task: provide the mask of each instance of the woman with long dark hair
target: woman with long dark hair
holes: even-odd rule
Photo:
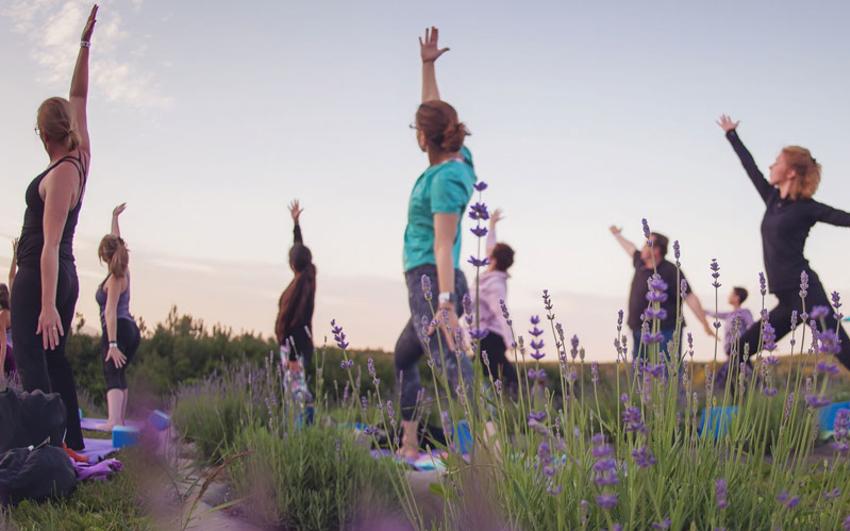
[[[49,166],[33,180],[26,191],[26,210],[17,252],[18,271],[12,288],[11,307],[13,317],[12,328],[15,342],[14,357],[19,374],[25,391],[59,392],[66,409],[67,430],[65,443],[73,450],[84,449],[74,377],[71,366],[65,355],[66,336],[70,330],[79,291],[79,286],[73,251],[73,239],[82,204],[91,158],[91,152],[87,121],[88,72],[89,52],[98,9],[96,4],[92,9],[85,26],[72,79],[69,99],[55,97],[45,100],[38,109],[36,131],[49,158]]]
[[[126,204],[121,204],[113,210],[110,233],[103,237],[98,248],[98,256],[101,262],[107,265],[109,273],[96,291],[96,300],[99,306],[102,331],[102,339],[103,371],[107,386],[108,421],[98,428],[110,432],[114,426],[124,426],[128,401],[128,389],[126,377],[126,367],[133,358],[140,344],[140,331],[129,310],[130,292],[129,251],[120,233],[119,216],[126,209]]]
[[[438,28],[430,28],[420,40],[420,52],[422,63],[422,101],[416,113],[415,130],[419,148],[428,155],[429,166],[415,182],[409,201],[407,226],[404,235],[404,269],[411,315],[395,346],[394,353],[396,374],[401,383],[401,411],[403,422],[403,437],[400,453],[403,457],[416,458],[419,452],[417,421],[414,417],[421,386],[418,364],[425,351],[438,360],[440,344],[449,352],[441,360],[452,390],[458,387],[458,362],[467,388],[471,387],[472,367],[469,359],[455,343],[455,331],[459,328],[458,317],[463,311],[461,300],[469,292],[465,276],[459,268],[461,245],[461,220],[472,194],[476,180],[471,153],[463,144],[468,132],[452,105],[441,100],[436,79],[435,62],[449,48],[438,48]],[[440,325],[437,330],[441,337],[425,338],[436,331],[427,325],[432,321],[432,300],[436,302]],[[434,287],[439,295],[432,296]]]
[[[769,311],[768,318],[778,340],[792,331],[792,313],[797,312],[798,317],[818,306],[830,307],[830,299],[819,278],[804,255],[804,247],[811,228],[818,222],[850,228],[850,214],[813,200],[821,179],[821,166],[808,149],[798,146],[785,146],[770,167],[769,181],[762,173],[737,134],[738,123],[723,114],[718,122],[766,206],[761,226],[764,262],[769,289],[779,300],[778,305]],[[824,319],[830,334],[837,331],[840,342],[832,351],[843,365],[850,369],[850,338],[829,310]],[[738,353],[755,355],[762,329],[761,319],[750,327],[742,336]],[[801,289],[801,273],[808,277],[808,286]]]
[[[294,226],[293,230],[294,242],[289,252],[289,264],[295,276],[279,297],[278,311],[275,326],[275,334],[282,353],[288,357],[288,366],[291,371],[303,371],[311,394],[315,397],[314,389],[315,379],[313,360],[314,347],[312,337],[312,321],[315,305],[316,283],[316,270],[310,249],[304,245],[299,216],[304,212],[297,199],[289,204],[289,209]]]

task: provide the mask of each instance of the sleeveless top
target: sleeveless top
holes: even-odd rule
[[[129,310],[130,300],[130,279],[129,272],[127,272],[127,288],[119,296],[117,306],[117,319],[134,320]],[[109,277],[109,275],[98,287],[95,297],[100,309],[101,324],[105,327],[105,311],[107,300],[107,293],[104,289],[105,284]]]
[[[67,155],[52,164],[32,181],[26,191],[25,198],[27,207],[25,212],[22,230],[17,250],[17,260],[19,266],[40,268],[40,261],[44,243],[44,232],[43,221],[45,204],[39,193],[39,186],[48,173],[61,164],[68,163],[73,164],[80,177],[80,192],[76,206],[68,212],[59,247],[59,261],[74,263],[73,248],[73,239],[81,208],[86,184],[87,166],[82,157]]]

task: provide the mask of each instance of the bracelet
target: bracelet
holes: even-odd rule
[[[117,348],[118,346],[118,342],[116,341],[109,341],[109,347],[112,348]]]
[[[91,43],[92,42],[83,40],[80,42],[80,46],[83,48],[89,48],[91,47]]]

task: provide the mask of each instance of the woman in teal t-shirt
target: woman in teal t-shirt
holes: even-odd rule
[[[421,389],[418,362],[426,351],[445,368],[452,389],[458,388],[458,362],[467,388],[471,389],[472,365],[455,340],[455,331],[459,330],[458,317],[462,312],[461,300],[468,291],[466,279],[459,267],[461,246],[461,221],[476,182],[471,153],[462,145],[468,133],[452,106],[441,100],[436,81],[435,62],[448,48],[438,49],[438,29],[431,28],[420,41],[423,76],[422,103],[417,110],[415,127],[420,148],[428,154],[430,165],[415,183],[409,202],[407,227],[404,236],[404,266],[411,316],[396,344],[394,353],[397,377],[401,384],[401,405],[404,433],[400,454],[409,458],[418,457],[418,429],[415,412]],[[439,327],[442,336],[439,342],[430,324],[432,320],[431,303],[438,306],[437,314],[448,317]],[[444,352],[452,352],[440,361],[440,342]]]

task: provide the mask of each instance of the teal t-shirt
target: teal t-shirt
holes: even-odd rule
[[[404,235],[404,245],[403,258],[405,271],[427,264],[435,264],[434,245],[434,225],[433,216],[437,213],[452,213],[458,215],[458,224],[453,251],[454,266],[458,268],[460,263],[462,219],[473,192],[476,180],[471,153],[466,147],[462,147],[460,153],[463,161],[455,159],[428,168],[416,181],[409,200],[408,221]]]

